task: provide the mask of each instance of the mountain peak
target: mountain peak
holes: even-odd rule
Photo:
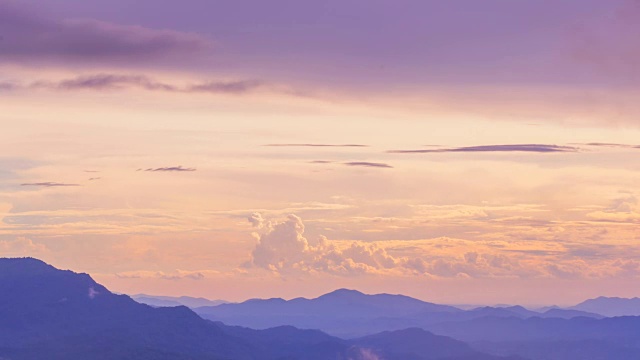
[[[39,275],[54,272],[58,270],[42,261],[31,257],[26,257],[24,258],[0,258],[0,277],[9,277],[22,276],[20,277]]]
[[[351,289],[341,288],[328,293],[321,296],[352,296],[367,295],[359,291]]]

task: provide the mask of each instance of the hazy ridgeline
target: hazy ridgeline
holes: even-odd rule
[[[612,310],[607,304],[626,304],[618,310],[636,311],[637,299],[598,299],[586,302],[571,309],[546,309],[536,312],[518,306],[499,308],[487,307],[468,310],[425,302],[401,295],[366,295],[353,290],[338,290],[315,299],[300,298],[287,301],[281,299],[251,300],[237,304],[224,304],[196,308],[194,312],[185,306],[155,307],[138,303],[128,296],[114,294],[87,275],[56,269],[36,259],[0,259],[0,355],[1,359],[178,359],[320,359],[369,360],[373,359],[476,360],[518,359],[543,360],[640,359],[640,318],[631,316],[606,318],[602,315],[578,310],[583,308]],[[161,298],[168,303],[183,301],[196,305],[209,302],[205,299]],[[151,296],[141,296],[144,300],[154,301]]]

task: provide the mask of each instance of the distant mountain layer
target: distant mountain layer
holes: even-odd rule
[[[570,308],[569,309],[596,313],[611,317],[616,316],[640,316],[640,298],[597,297],[599,298],[587,300],[577,305]]]
[[[480,353],[463,342],[418,329],[408,329],[397,332],[389,332],[355,340],[343,340],[316,330],[301,330],[288,326],[259,330],[230,326],[205,320],[184,306],[156,308],[137,303],[128,296],[114,294],[87,275],[59,270],[36,259],[0,259],[0,359],[7,360],[126,360],[224,360],[295,360],[370,360],[375,359],[398,360],[515,360],[521,357],[504,357]]]
[[[629,360],[640,359],[640,317],[618,317],[599,319],[580,317],[571,319],[543,318],[534,317],[526,319],[491,317],[484,317],[466,321],[435,324],[428,328],[432,332],[464,341],[472,345],[478,350],[498,355],[515,354],[535,360]]]
[[[369,335],[377,332],[417,327],[426,328],[433,324],[454,321],[462,321],[489,316],[522,318],[539,317],[568,318],[581,317],[602,318],[601,315],[573,310],[552,309],[542,313],[531,311],[520,306],[504,307],[483,307],[465,311],[451,306],[434,304],[405,296],[384,294],[368,295],[354,290],[340,289],[314,299],[297,298],[288,301],[279,298],[269,299],[255,299],[240,303],[204,307],[193,309],[200,315],[205,318],[230,324],[262,329],[282,325],[292,325],[297,327],[319,329],[335,336],[350,338]]]
[[[199,298],[184,296],[179,297],[161,296],[142,294],[136,294],[129,297],[140,303],[156,307],[165,307],[186,306],[190,308],[194,308],[208,306],[215,306],[229,302],[222,300],[211,300],[203,298]]]

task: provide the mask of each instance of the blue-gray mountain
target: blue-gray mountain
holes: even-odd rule
[[[398,332],[389,332],[359,339],[343,340],[316,330],[302,330],[289,326],[260,330],[230,326],[202,319],[186,307],[156,308],[135,302],[128,296],[114,294],[87,275],[59,270],[36,259],[0,259],[0,359],[21,360],[78,360],[82,359],[103,360],[165,360],[295,360],[361,360],[376,359],[399,360],[476,360],[523,359],[519,357],[502,357],[480,353],[463,342],[418,329],[408,329]]]
[[[640,298],[599,297],[594,299],[590,299],[570,308],[575,310],[593,312],[607,316],[640,316]]]
[[[230,324],[262,329],[282,325],[292,325],[297,327],[319,329],[335,336],[350,338],[369,335],[377,332],[415,327],[427,328],[433,324],[454,321],[462,321],[489,316],[525,318],[536,317],[571,318],[580,316],[584,317],[603,318],[601,315],[573,310],[552,309],[542,313],[528,310],[520,306],[504,307],[483,307],[465,311],[451,306],[434,304],[405,296],[384,294],[368,295],[354,290],[340,289],[314,299],[296,298],[289,301],[277,298],[260,300],[256,299],[236,304],[224,304],[216,306],[196,308],[195,312],[205,318]]]
[[[222,300],[209,300],[209,299],[184,296],[176,297],[139,294],[129,296],[137,302],[156,307],[165,307],[186,306],[190,308],[194,308],[208,306],[215,306],[229,302]]]

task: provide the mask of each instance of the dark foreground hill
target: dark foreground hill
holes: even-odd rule
[[[147,359],[166,360],[291,360],[295,359],[324,360],[368,360],[375,359],[398,360],[495,360],[506,358],[481,354],[462,342],[417,329],[409,329],[402,332],[391,332],[349,341],[336,338],[316,330],[300,330],[293,327],[283,327],[261,330],[227,326],[202,319],[186,307],[155,308],[136,302],[127,296],[114,294],[87,275],[59,270],[36,259],[0,259],[0,359],[23,360],[40,359],[57,360],[117,360],[121,359],[142,360]]]

